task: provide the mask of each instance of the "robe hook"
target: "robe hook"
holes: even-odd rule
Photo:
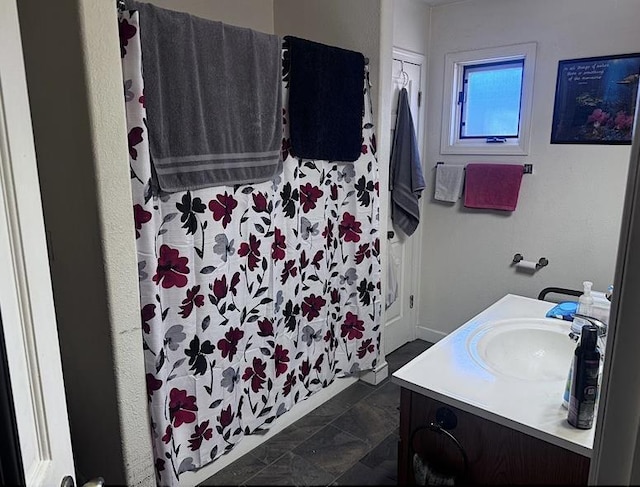
[[[407,86],[410,80],[408,73],[404,70],[404,60],[400,60],[401,66],[401,72],[400,74],[402,78],[402,86],[403,88]]]

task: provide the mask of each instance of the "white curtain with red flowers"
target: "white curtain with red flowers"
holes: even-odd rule
[[[152,183],[144,103],[138,13],[124,11],[119,21],[138,255],[142,325],[151,425],[159,484],[177,485],[180,473],[203,466],[229,450],[244,436],[265,428],[295,404],[329,384],[338,376],[374,367],[379,354],[381,305],[379,247],[378,174],[368,88],[364,90],[366,105],[361,156],[353,165],[297,159],[290,155],[285,107],[283,145],[284,171],[272,181],[253,185],[226,186],[168,194],[160,192]],[[283,56],[283,95],[287,102],[287,52]]]

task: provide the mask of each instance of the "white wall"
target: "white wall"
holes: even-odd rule
[[[448,333],[506,293],[535,297],[542,288],[549,286],[580,288],[582,280],[593,280],[596,289],[603,290],[612,282],[630,151],[629,146],[583,145],[550,145],[550,135],[558,60],[635,52],[640,50],[637,21],[640,16],[640,2],[633,0],[598,1],[592,0],[475,0],[432,8],[426,135],[426,163],[429,186],[424,196],[422,227],[424,246],[420,307],[421,325],[440,332]],[[528,156],[443,156],[439,154],[445,53],[506,45],[532,41],[538,42],[534,88],[531,148]],[[490,160],[534,164],[535,175],[524,175],[517,210],[512,214],[466,210],[459,204],[452,206],[432,201],[435,161],[454,163]],[[528,261],[547,256],[551,264],[532,276],[518,273],[509,265],[515,253],[522,253]]]
[[[430,26],[430,8],[423,0],[394,0],[393,5],[393,46],[397,47],[427,56]]]

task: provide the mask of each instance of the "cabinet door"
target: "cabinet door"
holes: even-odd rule
[[[413,444],[409,445],[412,432],[436,420],[437,411],[442,408],[450,409],[456,417],[457,425],[450,431],[465,451],[469,463],[468,479],[471,483],[512,485],[517,484],[539,484],[586,485],[589,471],[589,459],[583,456],[458,409],[403,388],[401,398],[400,450],[398,478],[401,483],[413,483],[415,479],[412,464],[413,453],[417,453],[437,476],[464,476],[464,461],[459,449],[447,435],[425,430],[416,433]]]

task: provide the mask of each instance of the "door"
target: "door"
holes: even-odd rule
[[[612,302],[603,373],[589,481],[589,485],[638,485],[640,481],[640,391],[638,347],[640,340],[640,328],[637,323],[640,312],[640,228],[640,132],[640,112],[636,109],[633,140],[622,220],[614,284],[614,298]]]
[[[390,265],[387,270],[387,289],[391,288],[392,282],[397,281],[397,296],[391,305],[387,307],[385,317],[385,354],[389,353],[415,338],[418,278],[420,258],[420,230],[416,231],[412,237],[408,238],[400,231],[394,228],[390,217],[391,213],[389,208],[388,235],[388,257]],[[423,107],[421,101],[422,68],[424,61],[424,56],[394,48],[393,52],[392,113],[391,123],[392,127],[392,141],[397,113],[398,95],[403,86],[407,89],[411,111],[419,148],[422,155],[422,136]]]
[[[13,405],[14,418],[9,418],[17,434],[14,452],[15,464],[21,465],[23,481],[29,486],[60,486],[64,477],[74,475],[74,470],[54,309],[34,147],[16,4],[16,0],[5,0],[0,3],[0,119],[0,267],[2,271],[0,282],[0,310],[8,376],[0,377]]]

